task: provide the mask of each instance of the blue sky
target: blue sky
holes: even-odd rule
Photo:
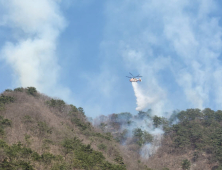
[[[167,1],[161,0],[142,0],[138,1],[128,0],[84,0],[80,2],[68,0],[40,0],[36,1],[22,0],[0,0],[0,90],[19,87],[35,86],[37,90],[50,96],[64,99],[67,103],[83,107],[87,116],[92,117],[114,113],[126,112],[137,113],[136,108],[140,107],[144,112],[149,108],[153,109],[157,115],[162,115],[166,111],[171,111],[177,109],[198,108],[202,109],[208,107],[217,110],[222,108],[222,65],[221,61],[222,43],[221,37],[222,33],[222,25],[220,8],[222,4],[217,0],[171,0]],[[126,77],[130,73],[143,75],[142,82],[133,87]]]

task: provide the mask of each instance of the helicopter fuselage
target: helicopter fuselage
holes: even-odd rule
[[[133,82],[141,81],[140,82],[142,81],[140,77],[138,80],[137,78],[132,78],[128,81]]]

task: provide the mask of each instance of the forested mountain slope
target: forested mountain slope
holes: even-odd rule
[[[83,108],[65,104],[63,100],[57,99],[53,99],[37,92],[34,87],[29,87],[27,88],[17,88],[13,90],[7,90],[0,95],[0,169],[6,170],[21,169],[27,170],[36,169],[68,170],[71,169],[112,169],[116,170],[133,169],[144,169],[145,167],[138,164],[136,159],[115,141],[110,133],[105,133],[93,127],[86,119]]]
[[[34,87],[18,88],[12,90],[5,90],[0,96],[0,169],[7,170],[20,169],[29,170],[36,169],[41,170],[45,169],[60,170],[82,169],[95,170],[103,169],[104,170],[178,170],[182,169],[201,170],[222,170],[222,110],[214,111],[208,108],[203,110],[195,109],[188,109],[185,111],[175,111],[168,118],[156,116],[150,109],[146,112],[140,111],[137,115],[133,115],[127,112],[105,116],[103,115],[93,120],[93,123],[88,122],[83,108],[66,104],[63,100],[51,98],[43,94],[37,92]]]

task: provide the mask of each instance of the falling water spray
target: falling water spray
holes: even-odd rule
[[[155,98],[152,98],[146,95],[145,94],[141,88],[138,84],[137,82],[132,82],[132,84],[136,98],[137,107],[136,110],[139,111],[140,111],[151,105],[151,104],[155,102]]]

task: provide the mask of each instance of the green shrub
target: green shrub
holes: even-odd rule
[[[11,126],[11,120],[7,119],[4,119],[1,115],[0,118],[0,135],[3,136],[4,134],[4,128],[8,126]]]
[[[49,139],[45,139],[44,138],[43,143],[49,144],[53,144],[53,141]]]
[[[123,159],[120,155],[117,155],[115,159],[113,160],[119,164],[123,165],[124,164]]]
[[[98,147],[99,150],[106,150],[107,148],[107,146],[106,145],[102,143],[103,144],[99,144]]]
[[[85,130],[90,127],[89,124],[86,123],[77,118],[73,118],[72,117],[71,122],[79,127],[80,127],[81,130]]]
[[[43,153],[41,157],[41,160],[46,164],[50,164],[51,162],[51,161],[55,159],[55,156],[50,153]]]
[[[10,126],[11,126],[12,123],[11,120],[7,119],[4,119],[1,115],[0,118],[0,126],[5,126],[3,127]]]
[[[87,169],[94,169],[92,168],[100,164],[105,160],[105,158],[102,154],[102,153],[97,151],[93,151],[90,146],[91,145],[83,145],[77,150],[75,150],[75,154],[74,165],[79,164],[80,168]]]
[[[126,169],[125,165],[118,165],[112,164],[106,161],[107,162],[103,162],[101,166],[100,166],[102,170],[126,170]]]
[[[71,104],[70,107],[71,105],[71,112],[78,112],[78,111],[77,107]]]
[[[181,166],[182,164],[182,169],[185,170],[189,170],[191,165],[190,161],[187,159],[186,159],[182,161]]]
[[[3,103],[0,103],[0,111],[6,110],[5,109],[5,107]]]
[[[111,132],[106,132],[108,133],[105,133],[107,137],[107,139],[108,137],[110,141],[111,140],[113,136],[112,136]]]
[[[137,115],[138,118],[141,119],[150,118],[150,114],[146,112],[140,111],[139,111]]]
[[[8,146],[7,145],[6,142],[1,139],[0,140],[0,148],[4,148]]]
[[[11,162],[8,162],[8,159],[6,158],[1,162],[0,163],[0,169],[5,170],[12,170],[15,168],[13,166],[15,165]]]
[[[12,92],[14,90],[10,89],[6,89],[5,92]]]
[[[64,148],[65,155],[66,155],[74,150],[80,146],[81,141],[76,137],[72,138],[74,139],[67,139],[67,138],[63,140],[62,145]]]
[[[198,152],[195,151],[193,154],[193,159],[191,159],[195,162],[196,162],[199,156]]]
[[[112,136],[111,133],[106,133],[106,135],[104,135],[100,133],[93,133],[92,131],[92,136],[94,136],[102,138],[108,140],[112,140]]]
[[[66,163],[56,163],[52,168],[51,170],[70,170],[71,168],[71,166]]]
[[[46,104],[47,104],[51,107],[56,108],[61,112],[62,112],[65,106],[65,102],[63,100],[57,99],[52,99],[46,102]]]
[[[31,136],[26,134],[25,135],[25,140],[27,145],[29,146],[31,143],[31,139],[30,141]]]
[[[33,152],[31,156],[34,161],[38,161],[41,160],[41,156],[36,152]]]
[[[156,128],[160,126],[159,125],[163,124],[162,123],[162,121],[161,117],[155,116],[153,118],[153,124]]]
[[[142,139],[143,137],[143,141],[144,145],[146,143],[151,143],[153,140],[153,136],[146,131],[144,131],[143,134]]]
[[[21,160],[17,162],[17,166],[16,167],[19,167],[23,170],[34,170],[33,166],[29,163],[31,162],[26,162]],[[18,168],[16,168],[16,169],[17,169]]]
[[[50,146],[48,146],[53,144],[53,141],[50,140],[45,138],[43,141],[42,149],[45,151],[46,150],[50,149]]]
[[[10,96],[6,96],[2,94],[0,97],[0,103],[5,104],[14,102],[15,99],[14,98]]]
[[[41,138],[46,137],[49,135],[47,134],[52,134],[52,128],[49,127],[45,122],[39,121],[37,125],[37,126],[39,133],[39,137]]]
[[[26,123],[33,123],[34,121],[31,116],[27,115],[26,114],[23,118],[23,122]]]
[[[104,123],[101,123],[99,126],[102,131],[104,131],[106,126],[108,125]]]
[[[24,157],[28,157],[28,155],[31,155],[33,151],[29,148],[25,147],[24,146],[21,150],[21,156]]]
[[[144,144],[152,142],[153,138],[153,136],[147,132],[146,131],[142,131],[140,128],[136,128],[135,130],[134,128],[133,134],[134,132],[134,137],[136,141],[136,143],[140,146],[144,145]]]
[[[22,149],[22,145],[20,141],[19,143],[15,144],[11,145],[13,146],[8,146],[4,148],[4,149],[8,156],[12,158],[16,158],[18,156]]]
[[[221,122],[222,120],[222,111],[220,110],[219,110],[215,112],[215,119],[219,122]]]
[[[25,89],[22,87],[17,87],[19,88],[15,88],[14,91],[17,92],[23,92]]]
[[[85,116],[85,113],[82,107],[78,107],[78,111],[84,116]]]
[[[129,130],[125,129],[120,133],[119,133],[115,139],[117,142],[122,143],[127,140],[127,137],[128,131]]]
[[[37,92],[36,88],[34,87],[27,87],[26,90],[27,94],[31,95],[36,96]]]

